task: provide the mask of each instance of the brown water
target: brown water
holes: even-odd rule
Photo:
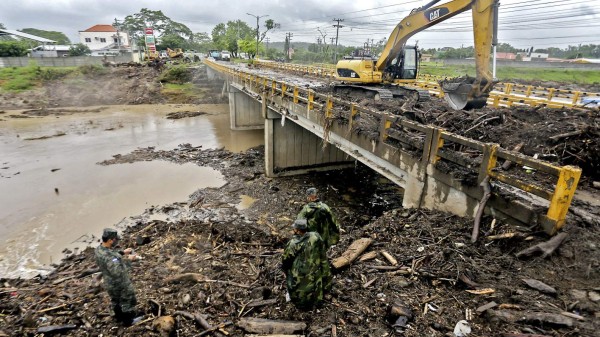
[[[18,119],[8,117],[11,111],[0,116],[0,160],[0,277],[33,276],[48,269],[47,264],[60,260],[64,247],[79,247],[78,241],[94,241],[104,227],[113,226],[125,218],[139,214],[152,205],[162,205],[179,201],[187,201],[189,195],[200,188],[222,186],[225,182],[221,174],[213,169],[190,164],[180,165],[164,161],[157,161],[103,166],[95,164],[118,154],[126,154],[139,147],[154,146],[158,149],[172,149],[184,143],[211,148],[225,148],[235,153],[263,143],[262,130],[244,131],[230,131],[229,126],[228,105],[189,106],[185,105],[148,105],[143,106],[112,106],[95,113],[76,113],[71,115]],[[175,120],[166,119],[165,114],[176,111],[204,111],[211,115]],[[44,136],[51,138],[36,139]]]

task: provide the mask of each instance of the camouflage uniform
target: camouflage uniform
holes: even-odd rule
[[[340,237],[340,227],[328,205],[318,200],[306,204],[297,216],[297,219],[307,219],[308,223],[308,231],[313,231],[319,233],[325,243],[327,249],[338,242]]]
[[[103,276],[105,287],[111,299],[116,318],[125,322],[131,321],[135,315],[135,307],[137,303],[134,289],[129,277],[128,271],[131,267],[130,262],[115,250],[100,245],[95,250],[95,254],[96,262]]]
[[[315,232],[308,232],[302,235],[294,235],[292,239],[288,242],[282,257],[283,262],[282,267],[287,277],[287,289],[293,303],[300,308],[309,308],[323,301],[324,292],[331,290],[331,273],[328,261],[326,255],[326,249],[323,241],[319,234]]]

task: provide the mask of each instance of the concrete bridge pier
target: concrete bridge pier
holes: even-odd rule
[[[231,130],[244,130],[263,129],[265,126],[262,111],[262,106],[261,102],[257,101],[255,97],[248,93],[243,91],[239,85],[230,83],[229,81],[225,81],[224,90],[228,95],[229,100],[230,118],[230,126]]]
[[[263,104],[263,110],[265,114],[264,124],[265,130],[265,168],[267,177],[289,176],[321,171],[340,169],[354,166],[354,159],[308,130],[296,124],[292,119],[285,117]]]

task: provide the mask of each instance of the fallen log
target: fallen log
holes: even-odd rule
[[[472,243],[476,242],[479,234],[480,223],[487,201],[491,195],[491,188],[489,182],[489,176],[486,176],[480,184],[483,188],[484,193],[479,203],[477,212],[475,216],[474,223],[471,240]]]
[[[306,323],[302,322],[294,321],[272,320],[268,319],[255,318],[243,318],[238,321],[237,326],[247,332],[261,334],[293,334],[302,333],[307,327]]]
[[[543,258],[544,258],[552,254],[562,243],[567,237],[567,233],[560,233],[551,239],[545,242],[537,244],[533,246],[526,249],[520,251],[516,253],[517,258],[518,257],[531,255],[537,252],[541,252]]]
[[[359,256],[364,252],[373,241],[372,239],[368,238],[362,238],[353,242],[343,254],[339,257],[333,260],[332,264],[334,268],[339,269],[350,264]]]
[[[185,282],[208,283],[221,283],[239,287],[244,288],[250,288],[250,286],[243,284],[230,281],[218,280],[205,279],[203,275],[195,273],[183,273],[185,274],[180,274],[170,277],[165,280],[165,283]]]

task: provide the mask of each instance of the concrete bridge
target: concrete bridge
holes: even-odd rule
[[[409,208],[425,208],[442,210],[458,215],[475,217],[480,206],[497,219],[515,224],[538,225],[552,235],[563,225],[581,173],[579,168],[569,166],[559,167],[500,147],[496,144],[479,142],[435,127],[423,125],[399,116],[372,110],[319,93],[292,83],[259,75],[252,71],[205,60],[209,77],[224,79],[223,92],[229,96],[231,128],[235,130],[265,128],[265,144],[266,176],[273,177],[308,173],[315,171],[338,169],[352,165],[357,160],[404,188],[403,206]],[[500,164],[509,160],[520,167],[526,166],[548,177],[546,182],[530,181],[531,176],[518,170],[513,174],[500,168]],[[493,182],[492,194],[487,199],[486,193],[489,181]]]

